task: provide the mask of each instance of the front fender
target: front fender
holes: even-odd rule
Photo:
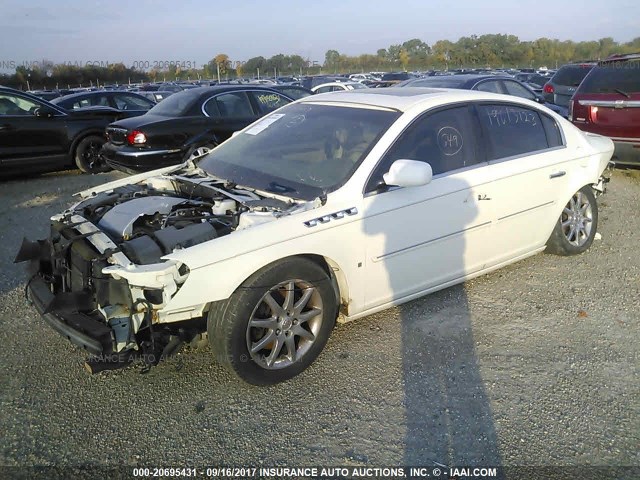
[[[323,257],[334,273],[338,284],[342,303],[349,306],[349,312],[356,312],[361,306],[364,299],[364,272],[365,256],[360,238],[362,231],[360,220],[340,225],[340,236],[344,241],[337,242],[335,228],[327,228],[299,237],[279,242],[245,253],[241,253],[203,265],[202,257],[207,255],[202,243],[191,259],[185,250],[178,256],[169,255],[165,258],[177,260],[189,266],[190,272],[186,281],[165,308],[165,312],[185,310],[195,306],[228,299],[241,284],[253,274],[271,263],[290,257],[312,255]],[[219,239],[208,242],[208,249],[212,254],[220,250],[222,245]],[[233,233],[227,237],[233,237]]]

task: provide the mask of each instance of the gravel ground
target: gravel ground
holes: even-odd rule
[[[33,239],[46,236],[48,217],[72,202],[72,192],[118,177],[116,173],[86,176],[71,172],[0,184],[0,327],[2,465],[98,464],[103,465],[432,465],[436,462],[447,465],[640,465],[640,328],[640,261],[638,235],[640,231],[640,170],[616,170],[606,196],[601,197],[599,240],[583,256],[564,258],[542,254],[464,284],[336,328],[323,355],[305,374],[275,387],[257,388],[239,382],[213,362],[209,349],[187,350],[143,375],[139,366],[90,376],[81,367],[85,355],[51,330],[25,301],[22,268],[11,263],[23,236]]]

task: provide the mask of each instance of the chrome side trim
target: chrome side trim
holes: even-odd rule
[[[530,211],[550,205],[554,204],[554,201],[550,201],[543,204],[539,205],[514,213],[498,218],[498,222],[499,221],[519,215]]]
[[[172,149],[170,150],[155,150],[135,152],[129,152],[117,151],[116,154],[120,156],[133,157],[137,157],[151,155],[156,155],[169,154],[176,153],[181,151],[181,149]]]
[[[578,103],[583,106],[594,106],[616,108],[618,109],[623,108],[640,108],[640,101],[636,100],[614,100],[616,101],[608,100],[579,100]]]
[[[425,241],[384,254],[380,256],[373,258],[373,262],[378,262],[389,257],[425,246],[432,243],[455,236],[462,234],[469,231],[490,225],[493,222],[488,221],[483,223],[464,229],[448,234]]]

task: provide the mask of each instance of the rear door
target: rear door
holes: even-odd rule
[[[293,100],[279,93],[266,91],[251,91],[248,92],[254,106],[258,113],[258,116],[263,116],[291,102]]]
[[[555,213],[558,202],[567,202],[563,197],[574,160],[568,159],[558,125],[551,117],[535,109],[505,102],[483,103],[476,105],[482,129],[487,158],[493,179],[492,202],[494,210],[493,255],[491,264],[498,264],[527,253],[545,244],[555,223]]]
[[[258,118],[246,91],[240,91],[236,90],[218,94],[209,98],[203,103],[202,110],[207,118],[208,129],[214,133],[216,138],[215,142],[220,143],[229,138],[235,132],[241,130]]]

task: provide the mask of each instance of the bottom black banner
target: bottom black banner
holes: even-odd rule
[[[319,466],[299,467],[277,466],[216,466],[196,467],[190,466],[180,467],[118,466],[83,465],[79,466],[58,466],[0,467],[0,478],[15,479],[114,479],[196,479],[347,479],[423,479],[446,480],[460,479],[549,480],[635,480],[640,479],[640,466],[448,466]]]

